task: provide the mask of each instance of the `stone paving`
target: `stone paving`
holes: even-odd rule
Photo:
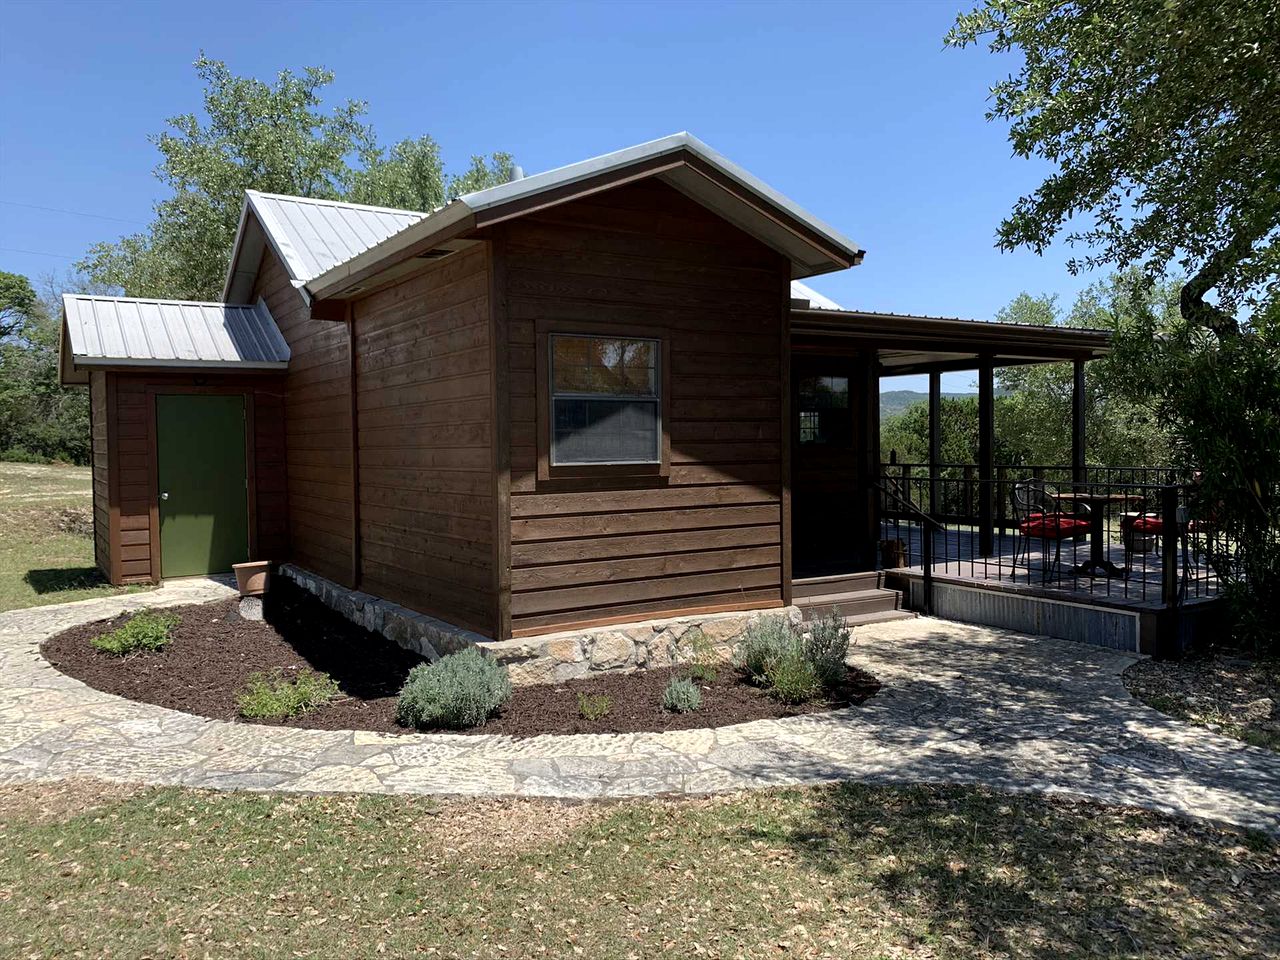
[[[858,628],[852,661],[881,679],[883,691],[860,707],[814,716],[760,721],[712,730],[616,735],[545,736],[520,740],[502,736],[421,735],[288,729],[208,720],[104,694],[56,671],[38,653],[41,640],[70,626],[146,606],[168,606],[229,597],[230,586],[209,580],[174,581],[158,591],[0,614],[0,784],[88,775],[114,781],[259,790],[509,795],[585,798],[704,792],[839,780],[984,784],[1007,790],[1064,793],[1280,832],[1280,756],[1162,716],[1128,696],[1119,675],[1136,657],[1099,648],[937,620],[902,621]]]

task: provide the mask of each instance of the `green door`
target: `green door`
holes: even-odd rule
[[[248,521],[244,399],[240,396],[180,394],[156,396],[157,456],[162,574],[165,578],[229,571],[234,563],[248,560]]]

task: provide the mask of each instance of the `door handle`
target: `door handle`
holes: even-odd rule
[[[169,497],[169,491],[164,491],[160,493],[160,499],[168,501]]]

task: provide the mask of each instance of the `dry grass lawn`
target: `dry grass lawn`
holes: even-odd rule
[[[107,585],[94,563],[91,503],[91,478],[89,468],[56,464],[47,465],[0,462],[0,611],[83,599],[129,591]]]
[[[735,957],[872,958],[1255,957],[1280,955],[1280,853],[1273,839],[1126,809],[961,788],[857,786],[589,805],[519,800],[457,801],[384,797],[315,797],[122,788],[85,784],[0,789],[0,956],[357,957],[369,956],[650,958]]]

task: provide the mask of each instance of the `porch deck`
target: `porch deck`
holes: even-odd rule
[[[1054,546],[1031,537],[1026,544],[1020,536],[1005,531],[993,534],[993,551],[987,556],[980,555],[978,530],[950,528],[933,533],[933,572],[935,580],[952,580],[1006,591],[1025,592],[1079,602],[1138,609],[1158,609],[1164,605],[1163,590],[1164,565],[1158,543],[1143,551],[1128,552],[1120,541],[1104,544],[1104,556],[1114,565],[1128,571],[1125,577],[1092,577],[1072,574],[1072,569],[1090,558],[1090,548],[1086,537],[1062,542],[1059,563],[1054,564]],[[1176,572],[1179,600],[1184,603],[1215,598],[1218,593],[1218,578],[1198,551],[1191,548],[1181,551]],[[906,566],[884,572],[909,577],[923,577],[921,527],[884,522],[881,526],[883,539],[904,541],[908,558]]]
[[[1171,605],[1166,597],[1164,563],[1159,549],[1129,552],[1121,542],[1106,542],[1103,553],[1110,562],[1127,570],[1127,577],[1075,576],[1071,568],[1089,559],[1091,549],[1086,538],[1062,543],[1060,562],[1054,565],[1054,547],[1034,540],[1024,544],[1018,534],[996,532],[989,555],[981,556],[977,529],[950,528],[933,532],[932,583],[926,598],[920,526],[884,522],[881,538],[903,540],[908,555],[904,566],[885,569],[886,583],[902,591],[909,607],[922,611],[927,604],[936,616],[1000,626],[1138,652],[1157,652],[1157,635],[1173,630],[1179,650],[1192,646],[1200,621],[1215,614],[1219,583],[1216,575],[1193,545],[1180,547],[1174,574],[1175,602]]]

